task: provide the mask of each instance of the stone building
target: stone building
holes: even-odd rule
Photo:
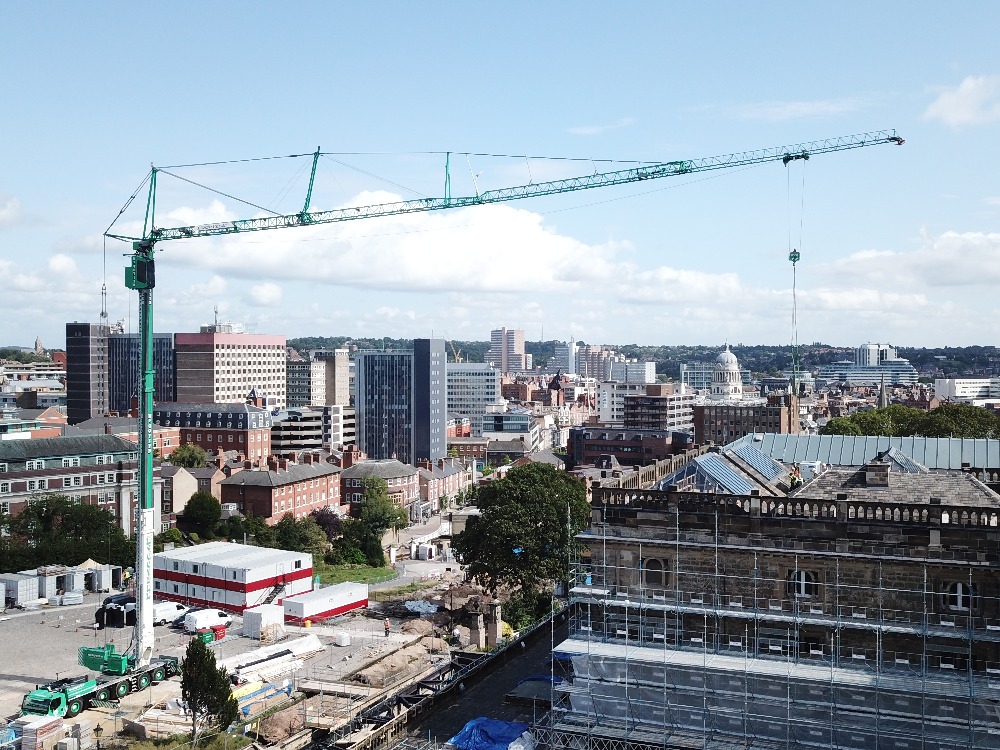
[[[538,742],[557,747],[620,749],[649,745],[664,747],[842,748],[907,750],[996,748],[1000,727],[1000,496],[969,472],[933,472],[898,452],[873,455],[863,466],[829,469],[794,491],[763,497],[757,489],[741,494],[647,490],[622,477],[592,489],[593,523],[579,538],[586,552],[572,570],[569,637],[554,650],[573,662],[573,681],[556,687],[556,704]]]

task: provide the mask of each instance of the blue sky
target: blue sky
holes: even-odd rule
[[[500,3],[17,3],[0,1],[0,101],[0,343],[63,345],[66,321],[97,321],[106,277],[109,316],[136,330],[136,301],[122,285],[125,245],[100,238],[152,164],[162,166],[305,153],[315,149],[352,155],[321,158],[312,206],[322,209],[443,193],[443,151],[581,158],[579,162],[453,157],[453,194],[496,188],[614,167],[596,160],[669,160],[700,157],[895,127],[907,143],[826,155],[786,168],[778,164],[556,196],[495,206],[218,239],[161,243],[157,262],[156,330],[192,331],[218,314],[263,334],[485,338],[499,325],[525,328],[528,339],[575,338],[594,343],[786,343],[791,339],[790,244],[798,247],[799,340],[846,345],[885,340],[901,346],[995,344],[1000,330],[1000,148],[1000,61],[994,48],[1000,5],[919,3]],[[295,213],[305,196],[306,159],[240,163],[171,171],[273,211]],[[160,225],[254,217],[258,210],[161,175],[156,214]],[[126,234],[140,223],[144,194],[115,224]]]

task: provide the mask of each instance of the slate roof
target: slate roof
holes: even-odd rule
[[[942,505],[1000,508],[1000,496],[971,474],[958,472],[939,472],[917,473],[899,471],[895,466],[890,469],[888,486],[870,486],[866,484],[866,470],[862,469],[846,468],[831,468],[805,485],[796,494],[796,498],[836,499],[838,494],[846,494],[848,500],[889,502],[928,505],[931,497],[940,499]]]
[[[15,462],[42,458],[120,453],[135,453],[139,449],[136,444],[113,435],[100,434],[65,437],[39,438],[27,440],[10,440],[0,441],[0,461]]]
[[[343,470],[341,475],[345,478],[353,478],[378,477],[385,479],[411,477],[419,471],[414,467],[394,459],[383,459],[379,460],[369,459],[355,464]]]
[[[881,452],[894,448],[931,470],[941,469],[960,470],[965,462],[972,467],[984,469],[1000,468],[1000,440],[953,438],[853,436],[779,434],[765,433],[746,436],[725,446],[734,449],[743,444],[751,444],[774,459],[787,465],[796,462],[817,461],[834,466],[861,466]]]
[[[328,464],[289,464],[287,470],[272,471],[256,470],[247,470],[241,471],[223,480],[220,484],[230,486],[252,486],[275,487],[283,486],[341,472],[339,468]],[[198,470],[188,470],[193,472]]]
[[[527,454],[527,447],[523,441],[519,440],[490,440],[487,446],[487,451],[495,453],[514,453]]]

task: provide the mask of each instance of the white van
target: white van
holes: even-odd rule
[[[229,614],[223,611],[214,609],[205,609],[196,611],[190,612],[185,616],[184,625],[185,632],[189,633],[193,633],[206,628],[210,628],[214,626],[223,625],[228,627],[231,623],[231,618]]]
[[[187,613],[191,607],[175,602],[154,602],[153,607],[153,619],[154,625],[162,625],[171,623],[179,617]]]

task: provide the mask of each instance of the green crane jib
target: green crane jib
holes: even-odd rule
[[[305,209],[299,213],[173,228],[152,227],[152,211],[155,206],[155,167],[150,186],[150,199],[147,214],[147,230],[142,238],[108,233],[109,238],[131,241],[143,240],[152,242],[229,234],[346,221],[497,203],[568,192],[618,185],[708,171],[728,169],[781,160],[786,166],[791,160],[806,159],[813,155],[885,144],[903,145],[903,139],[893,130],[883,130],[799,144],[690,160],[682,160],[641,166],[628,169],[485,191],[475,196],[428,198],[315,212],[308,211],[319,150],[314,155],[313,169]]]

